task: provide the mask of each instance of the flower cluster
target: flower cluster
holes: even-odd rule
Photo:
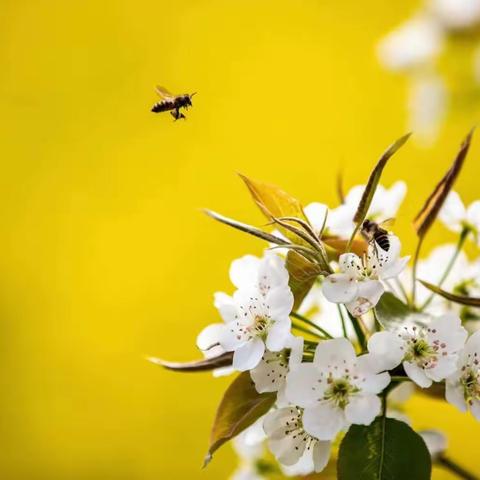
[[[415,131],[424,142],[434,140],[446,115],[449,104],[463,104],[471,91],[478,90],[480,83],[480,48],[476,32],[480,22],[480,0],[421,0],[417,10],[412,16],[383,38],[378,45],[378,58],[385,68],[395,73],[400,72],[406,75],[408,80],[408,96],[409,128]],[[443,55],[450,55],[458,72],[459,62],[455,60],[460,56],[466,60],[462,65],[462,80],[467,87],[460,91],[451,88],[452,78],[445,78],[447,73],[454,77],[456,71],[444,71],[445,60],[441,61]],[[463,95],[462,100],[452,99],[452,95]]]
[[[388,189],[380,185],[373,192],[364,186],[355,186],[335,209],[314,202],[301,209],[297,200],[277,188],[245,179],[257,202],[276,226],[272,234],[212,213],[217,220],[268,241],[270,245],[260,257],[247,255],[232,262],[229,274],[233,287],[230,293],[218,292],[213,297],[220,321],[204,327],[196,341],[206,359],[184,369],[213,370],[215,376],[240,372],[220,405],[215,431],[233,431],[242,425],[234,444],[242,462],[233,479],[262,479],[271,471],[283,475],[303,475],[324,470],[332,457],[340,455],[339,465],[358,461],[337,447],[363,428],[372,435],[379,430],[372,427],[379,417],[405,426],[390,425],[392,429],[407,428],[419,456],[430,453],[433,460],[444,458],[445,438],[436,431],[414,432],[408,425],[409,419],[398,407],[405,399],[404,387],[426,390],[436,383],[445,384],[445,399],[462,411],[471,410],[474,417],[480,420],[480,331],[469,335],[480,318],[476,313],[480,300],[475,296],[480,290],[480,261],[470,262],[462,250],[467,238],[478,244],[480,201],[465,207],[457,193],[450,191],[437,211],[438,218],[460,238],[456,247],[444,246],[436,248],[426,260],[415,256],[412,268],[408,266],[410,256],[401,256],[401,241],[395,234],[382,227],[384,221],[395,216],[406,193],[405,183],[398,182]],[[213,438],[208,459],[219,446],[231,437]],[[274,464],[266,452],[266,446],[278,463]],[[278,205],[286,205],[288,212],[278,211]]]

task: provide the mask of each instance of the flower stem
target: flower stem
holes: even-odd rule
[[[465,469],[453,461],[443,456],[438,459],[438,463],[446,469],[453,473],[459,477],[465,480],[479,480],[479,477],[469,472]]]
[[[406,376],[391,376],[391,381],[394,382],[403,382],[410,381],[410,378]]]
[[[349,240],[346,248],[345,253],[349,253],[351,250],[351,248],[353,241],[355,238],[358,232],[360,226],[359,222],[355,227]]]
[[[325,337],[331,339],[334,337],[321,327],[305,317],[301,315],[296,312],[291,312],[291,316],[305,323],[319,332]]]
[[[292,323],[292,328],[294,329],[302,332],[316,337],[321,339],[325,339],[325,337],[309,329],[295,323]]]
[[[446,280],[452,269],[462,249],[466,239],[469,233],[469,228],[464,228],[461,233],[457,244],[456,249],[441,278],[438,283],[438,287],[440,288]],[[432,293],[422,306],[421,305],[420,310],[424,310],[431,302],[436,294]]]
[[[348,338],[346,327],[345,317],[344,316],[340,304],[337,304],[337,307],[338,311],[341,321],[342,326],[342,330],[344,338]]]
[[[366,350],[366,339],[364,331],[362,329],[359,319],[355,317],[347,311],[348,315],[354,329],[360,345],[362,352]]]
[[[425,237],[421,236],[418,241],[415,253],[414,258],[412,269],[412,293],[410,301],[410,305],[414,310],[415,308],[416,286],[417,265],[418,263],[421,248],[423,243],[424,238]]]

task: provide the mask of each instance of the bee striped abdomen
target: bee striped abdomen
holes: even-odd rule
[[[388,252],[390,247],[390,242],[388,233],[381,232],[374,237],[374,238],[379,247]]]
[[[171,110],[175,108],[175,106],[174,102],[168,101],[157,102],[151,109],[152,112],[157,113]]]

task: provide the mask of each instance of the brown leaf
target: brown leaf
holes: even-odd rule
[[[470,297],[461,295],[457,295],[452,293],[447,292],[438,287],[423,280],[419,280],[420,283],[433,292],[452,302],[464,305],[475,307],[480,307],[480,298]]]
[[[474,129],[467,136],[462,144],[458,153],[451,167],[437,185],[431,195],[430,195],[422,208],[415,218],[413,224],[418,236],[423,238],[435,220],[448,194],[452,188],[457,177],[460,172],[467,154],[469,150]]]
[[[357,225],[362,223],[367,214],[384,168],[387,162],[406,142],[412,133],[408,133],[397,140],[391,145],[387,149],[379,160],[371,173],[353,220]]]
[[[147,360],[153,363],[161,366],[169,370],[187,372],[196,372],[213,370],[218,368],[230,366],[232,365],[233,356],[233,352],[227,352],[218,356],[210,358],[188,362],[171,362],[155,357],[147,357]]]
[[[204,466],[206,466],[210,461],[214,452],[225,443],[240,433],[269,411],[275,402],[276,396],[276,392],[259,394],[256,390],[248,372],[243,372],[236,378],[226,391],[217,411],[212,430],[210,440],[210,446],[205,461]]]

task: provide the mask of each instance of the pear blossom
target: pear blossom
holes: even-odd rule
[[[393,369],[401,363],[408,377],[419,386],[423,388],[429,388],[433,381],[440,382],[449,376],[455,371],[459,353],[465,344],[467,332],[461,325],[461,319],[455,314],[446,314],[431,321],[428,326],[404,325],[394,331],[384,331],[375,333],[368,341],[368,349],[370,353],[374,354],[378,362],[387,370]]]
[[[480,0],[431,0],[427,3],[429,8],[432,13],[445,28],[451,30],[461,30],[470,28],[480,22]]]
[[[474,201],[467,207],[465,206],[458,193],[452,190],[448,195],[446,200],[442,208],[439,213],[439,218],[448,229],[455,232],[460,232],[465,229],[468,229],[473,232],[478,243],[479,240],[480,222],[480,200]]]
[[[448,442],[446,436],[441,431],[432,429],[422,430],[418,432],[424,441],[431,456],[433,461],[437,461],[446,451]]]
[[[291,320],[289,316],[294,302],[293,295],[288,285],[289,276],[284,264],[284,260],[274,254],[267,254],[257,263],[250,260],[250,265],[257,264],[255,268],[236,270],[233,266],[230,273],[233,283],[240,288],[229,298],[224,297],[219,310],[225,322],[221,329],[219,336],[219,344],[226,351],[234,351],[233,366],[235,370],[245,371],[255,368],[263,357],[266,348],[273,353],[285,349],[290,339]]]
[[[404,71],[418,68],[430,63],[436,58],[443,48],[444,36],[444,32],[442,26],[431,15],[425,14],[418,14],[387,35],[381,42],[378,47],[378,56],[382,64],[388,69],[394,71]]]
[[[342,254],[339,259],[340,273],[334,273],[325,278],[322,289],[327,300],[336,303],[344,303],[353,316],[362,316],[377,304],[385,290],[381,280],[386,280],[397,276],[405,267],[410,257],[399,258],[401,245],[397,236],[389,235],[390,247],[388,251],[383,250],[378,244],[370,244],[366,255],[362,258],[353,253]]]
[[[480,421],[480,331],[476,331],[468,340],[463,351],[461,353],[457,365],[457,370],[450,376],[446,379],[446,399],[464,413],[468,408],[476,419]]]
[[[377,395],[390,383],[390,376],[387,372],[379,373],[374,357],[367,355],[363,355],[357,358],[352,343],[344,338],[322,341],[316,348],[313,363],[303,363],[291,370],[287,376],[286,397],[293,404],[303,408],[302,428],[309,434],[320,440],[333,440],[339,432],[352,424],[360,424],[369,425],[381,411],[381,402]]]
[[[266,350],[259,364],[249,372],[254,383],[256,389],[259,393],[272,392],[278,392],[277,397],[277,404],[286,404],[285,395],[285,386],[287,373],[292,368],[301,363],[303,354],[303,346],[304,342],[303,337],[296,337],[292,335],[287,345],[288,349],[284,349],[277,352],[273,352]]]
[[[272,411],[266,415],[264,422],[264,430],[268,437],[268,445],[273,454],[282,465],[289,466],[299,466],[303,469],[309,469],[309,465],[313,464],[313,471],[318,472],[323,470],[327,464],[329,459],[331,447],[331,442],[321,440],[306,431],[304,427],[303,420],[304,410],[295,406],[291,406]]]
[[[264,417],[263,416],[233,439],[233,446],[240,459],[240,464],[229,480],[261,480],[265,478],[259,471],[258,464],[262,461],[265,449],[264,444],[266,436],[263,430],[263,425]]]

